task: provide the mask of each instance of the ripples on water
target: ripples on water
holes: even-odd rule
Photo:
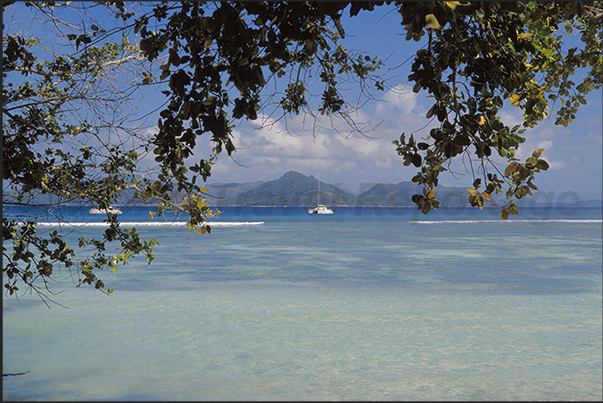
[[[64,269],[60,274],[66,279],[54,287],[65,290],[54,299],[69,308],[46,308],[34,295],[3,299],[3,371],[10,373],[30,371],[26,375],[3,378],[4,400],[597,400],[602,398],[602,289],[601,210],[570,217],[552,213],[546,221],[530,215],[506,223],[491,217],[480,218],[466,213],[426,219],[409,213],[379,215],[372,209],[362,214],[339,210],[333,217],[311,216],[294,211],[286,214],[263,211],[225,212],[210,235],[193,235],[180,225],[138,225],[141,236],[159,239],[155,262],[149,266],[140,258],[119,269],[118,274],[102,273],[108,288],[116,289],[110,298],[88,288],[73,288]],[[103,230],[96,222],[70,230],[73,244],[78,235],[90,236]],[[132,211],[120,218],[124,221],[138,221],[149,212]]]

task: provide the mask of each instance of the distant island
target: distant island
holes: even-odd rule
[[[205,185],[210,195],[209,202],[212,207],[316,207],[318,179],[295,171],[289,171],[277,179],[269,181],[259,181],[243,183],[222,183]],[[416,207],[411,198],[413,194],[421,193],[422,187],[413,182],[407,181],[391,184],[378,183],[359,193],[355,193],[325,182],[321,181],[320,186],[320,199],[321,203],[331,207]],[[440,207],[470,207],[467,190],[463,187],[448,187],[440,185],[436,190],[436,196],[440,203]],[[141,200],[133,198],[133,192],[124,191],[116,204],[120,206],[134,206],[143,205]],[[603,207],[603,202],[599,200],[582,200],[571,206],[595,208]],[[53,204],[53,197],[46,194],[35,196],[35,202]],[[516,204],[526,207],[530,205],[528,199],[522,199]],[[546,204],[536,202],[533,206],[543,208]],[[183,199],[185,195],[175,195],[176,201]],[[157,204],[152,200],[148,200],[147,205]]]
[[[210,203],[219,207],[244,206],[304,207],[315,207],[317,203],[317,189],[318,179],[313,176],[309,176],[293,171],[289,171],[279,178],[271,181],[264,182],[213,184],[207,188],[215,198],[210,199]],[[412,207],[416,206],[411,199],[412,195],[421,192],[423,188],[412,182],[401,182],[397,184],[377,184],[358,194],[321,181],[320,186],[320,200],[322,204],[334,207]],[[437,190],[439,200],[446,206],[462,207],[469,206],[467,199],[467,191],[462,188],[451,188],[439,186]]]

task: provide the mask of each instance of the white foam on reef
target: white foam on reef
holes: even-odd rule
[[[44,227],[55,227],[59,226],[78,227],[105,227],[109,225],[107,222],[76,222],[72,223],[62,222],[61,223],[55,222],[40,222],[36,225]],[[120,222],[120,226],[125,227],[157,227],[186,226],[186,222],[176,221],[174,222]],[[217,227],[246,226],[261,225],[265,223],[262,221],[255,221],[253,222],[206,222],[205,224],[211,227]]]
[[[588,220],[573,219],[575,220],[567,219],[542,219],[540,220],[458,220],[426,221],[409,221],[409,223],[414,224],[466,224],[489,223],[533,223],[602,223],[603,220]]]

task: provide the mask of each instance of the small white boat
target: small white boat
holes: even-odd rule
[[[90,208],[89,210],[89,214],[122,214],[122,211],[118,208],[114,206],[109,206],[109,208],[108,209]]]
[[[332,210],[327,208],[325,205],[319,204],[316,208],[312,209],[309,209],[308,213],[311,214],[333,214],[333,212]]]
[[[317,203],[317,207],[308,210],[308,214],[333,214],[333,211],[322,204],[320,204],[320,181],[318,181]]]

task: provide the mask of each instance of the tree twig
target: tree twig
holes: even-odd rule
[[[27,371],[25,372],[17,373],[13,373],[3,374],[3,377],[12,376],[17,376],[26,374],[30,372],[31,371]]]

